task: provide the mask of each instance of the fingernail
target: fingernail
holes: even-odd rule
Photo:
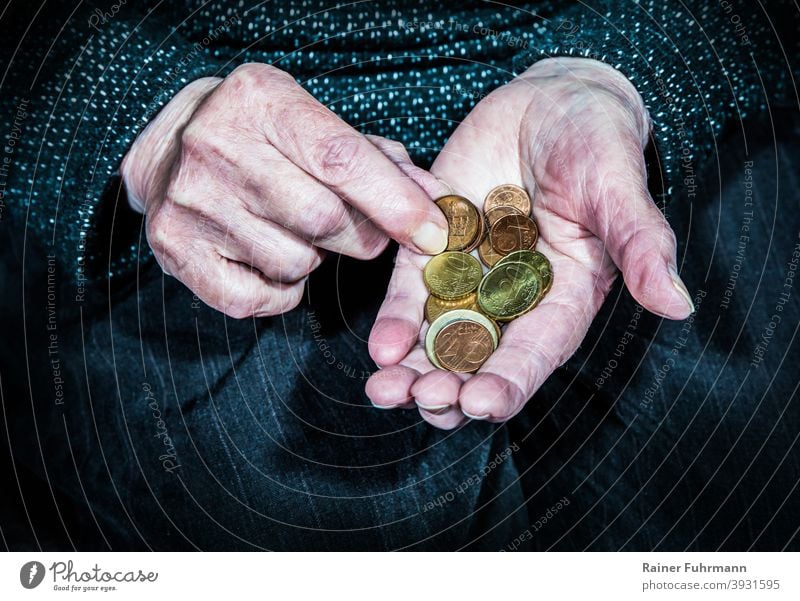
[[[416,247],[424,253],[433,255],[443,252],[447,246],[448,242],[448,232],[431,222],[425,222],[413,235],[412,240]]]
[[[447,412],[451,407],[450,405],[424,405],[418,402],[416,404],[419,408],[431,413],[437,414]]]
[[[372,406],[377,409],[382,410],[390,410],[395,409],[401,406],[401,404],[388,405],[382,406],[371,402]]]
[[[478,416],[472,415],[462,409],[462,413],[467,417],[474,420],[485,420],[491,415],[489,414],[485,414]]]
[[[685,285],[682,281],[677,272],[673,272],[671,277],[673,284],[676,289],[681,295],[685,300],[689,308],[691,313],[695,313],[695,307],[690,295]]]

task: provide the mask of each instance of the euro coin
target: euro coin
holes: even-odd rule
[[[477,259],[466,253],[454,251],[448,251],[431,258],[426,265],[423,272],[423,280],[432,295],[445,300],[454,300],[462,298],[475,291],[480,283],[483,273],[482,267]]]
[[[531,200],[526,190],[518,186],[510,184],[506,184],[495,187],[491,190],[484,201],[484,212],[487,213],[493,208],[503,206],[510,206],[516,208],[525,215],[530,215],[531,209]]]
[[[552,265],[545,255],[538,251],[532,250],[519,250],[511,253],[501,259],[496,263],[499,265],[510,262],[520,262],[528,264],[534,267],[542,277],[543,290],[542,295],[546,294],[551,288],[553,280]]]
[[[492,208],[485,213],[485,220],[489,227],[493,225],[502,217],[513,214],[519,215],[523,215],[523,213],[514,207],[510,206],[501,206]]]
[[[433,365],[438,368],[444,369],[437,357],[435,351],[435,341],[438,334],[448,325],[452,323],[466,320],[478,323],[488,330],[490,334],[492,342],[492,350],[496,349],[499,342],[499,336],[491,320],[487,317],[479,312],[465,309],[458,309],[443,314],[433,321],[429,327],[425,337],[425,347],[427,356]]]
[[[543,288],[542,278],[538,271],[529,264],[518,262],[511,262],[496,265],[481,281],[478,291],[478,302],[481,309],[487,316],[500,321],[509,321],[531,310],[541,299]]]
[[[452,322],[445,326],[436,336],[434,340],[434,353],[440,365],[447,370],[459,373],[472,373],[478,370],[494,350],[493,338],[490,329],[475,321],[465,319]]]
[[[469,294],[461,299],[453,300],[444,300],[432,295],[429,296],[426,302],[424,312],[425,318],[430,324],[434,321],[441,315],[450,311],[461,309],[479,310],[477,303],[477,293],[474,292]]]
[[[481,260],[487,267],[492,267],[504,257],[494,250],[488,237],[478,246],[478,253]]]
[[[481,227],[480,221],[481,217],[476,207],[466,198],[456,195],[447,195],[435,201],[446,217],[449,229],[447,251],[460,251],[470,246],[478,235]]]
[[[495,251],[502,255],[506,255],[514,251],[533,248],[538,238],[538,229],[534,221],[525,216],[512,214],[502,217],[493,224],[489,232],[489,238],[491,245]]]
[[[484,218],[479,215],[478,222],[479,227],[478,228],[477,234],[472,242],[468,246],[463,249],[463,252],[470,253],[477,248],[486,238],[488,231],[488,227],[486,222]]]

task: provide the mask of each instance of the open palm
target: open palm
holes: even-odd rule
[[[432,174],[481,207],[483,199],[494,186],[507,183],[519,184],[533,193],[533,216],[541,232],[536,248],[552,261],[554,286],[533,311],[506,325],[498,348],[476,374],[457,374],[433,368],[424,351],[423,306],[428,295],[421,274],[428,257],[401,247],[387,295],[370,337],[370,353],[381,368],[368,382],[366,391],[375,405],[385,408],[418,406],[424,419],[441,428],[453,428],[468,418],[502,421],[516,414],[550,374],[574,353],[590,326],[620,269],[633,296],[649,311],[674,319],[686,318],[692,311],[691,301],[675,270],[675,236],[647,192],[643,152],[649,129],[647,113],[633,86],[618,72],[593,60],[568,58],[542,61],[480,102],[456,130],[432,166]],[[433,196],[449,192],[442,185],[419,177],[420,182]]]

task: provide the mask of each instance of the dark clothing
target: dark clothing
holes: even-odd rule
[[[696,207],[672,205],[670,219],[681,241],[681,271],[698,309],[691,322],[668,322],[642,312],[618,284],[577,354],[548,380],[523,413],[504,426],[474,422],[455,432],[441,432],[420,421],[416,413],[374,410],[363,396],[363,377],[374,369],[364,343],[388,278],[390,262],[360,263],[332,258],[311,278],[309,302],[279,319],[231,321],[193,301],[192,294],[152,265],[141,271],[138,284],[112,296],[110,310],[58,322],[58,347],[65,378],[63,404],[56,406],[47,337],[46,262],[6,262],[2,311],[4,411],[16,473],[8,466],[0,525],[6,544],[15,548],[144,549],[366,549],[433,549],[760,550],[799,549],[800,407],[797,334],[800,311],[795,279],[800,252],[796,157],[800,151],[798,120],[777,120],[782,139],[773,147],[762,124],[747,128],[749,159],[740,139],[727,139],[721,173],[703,176],[705,199]],[[23,333],[19,287],[23,277],[28,291],[27,334]],[[29,527],[17,484],[18,480],[34,525]],[[329,293],[337,283],[342,294],[338,302]]]
[[[382,18],[369,9],[343,18],[338,9],[283,28],[285,4],[267,3],[240,26],[225,26],[208,45],[202,37],[231,17],[212,8],[194,14],[175,34],[164,30],[184,19],[178,2],[138,23],[133,5],[91,30],[89,8],[72,17],[40,72],[28,45],[13,61],[15,77],[38,78],[30,97],[19,79],[8,105],[12,119],[24,108],[4,198],[0,373],[4,408],[0,430],[8,435],[0,526],[5,545],[17,549],[416,549],[798,549],[798,458],[797,331],[800,306],[794,281],[799,253],[797,116],[757,110],[786,96],[788,70],[763,14],[734,3],[753,45],[754,59],[721,3],[696,3],[707,37],[693,31],[680,8],[649,0],[635,4],[601,3],[610,12],[543,4],[539,14],[553,18],[536,28],[533,16],[495,5],[461,3],[459,12],[406,5]],[[618,284],[577,354],[551,377],[522,414],[504,426],[474,422],[454,432],[437,431],[412,412],[379,412],[362,394],[365,377],[374,370],[365,343],[392,266],[390,256],[369,264],[332,257],[310,280],[307,303],[275,319],[232,321],[209,309],[157,268],[113,174],[131,141],[156,110],[191,78],[228,71],[244,60],[275,60],[356,127],[403,141],[424,166],[479,95],[512,78],[514,68],[560,45],[562,54],[581,53],[614,57],[626,35],[642,52],[609,59],[630,76],[648,102],[655,122],[656,160],[673,185],[668,214],[681,242],[681,272],[699,308],[692,321],[672,324],[641,312]],[[419,21],[458,20],[525,35],[528,48],[481,33],[379,27],[374,21],[408,19]],[[55,11],[29,32],[44,53],[63,22]],[[748,109],[750,116],[720,143],[716,137],[734,105]],[[719,171],[700,165],[703,156],[723,159]]]
[[[567,2],[460,2],[455,6],[406,0],[339,5],[329,1],[263,2],[245,13],[235,2],[198,0],[152,1],[121,4],[115,13],[101,3],[48,3],[42,11],[33,3],[16,3],[22,25],[6,26],[0,42],[0,65],[10,64],[2,79],[2,130],[19,136],[0,179],[5,207],[2,220],[27,233],[32,252],[55,254],[63,275],[87,283],[83,298],[104,303],[107,282],[132,277],[141,261],[152,261],[148,246],[138,244],[138,217],[130,212],[115,174],[130,144],[155,114],[188,82],[203,76],[224,75],[248,60],[270,63],[292,74],[315,97],[359,130],[404,142],[420,165],[429,165],[452,130],[478,100],[544,56],[586,56],[609,63],[627,75],[643,97],[653,120],[658,162],[652,166],[655,179],[664,180],[670,199],[693,200],[693,176],[715,151],[715,139],[724,127],[779,103],[797,104],[792,81],[800,79],[795,62],[800,46],[800,14],[791,0],[774,0],[767,15],[756,0],[668,2],[662,0]]]

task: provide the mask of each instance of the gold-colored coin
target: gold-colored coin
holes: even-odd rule
[[[525,215],[516,208],[511,206],[500,206],[489,209],[485,214],[485,220],[488,227],[493,226],[499,219],[508,215]]]
[[[497,220],[491,227],[488,237],[494,250],[502,255],[507,255],[514,251],[533,248],[538,238],[538,228],[533,220],[523,215],[507,215]]]
[[[508,206],[516,208],[525,215],[530,215],[531,209],[531,200],[526,190],[518,186],[510,184],[504,184],[496,187],[489,192],[484,202],[484,212],[487,213],[495,207]]]
[[[431,294],[445,300],[453,300],[463,298],[476,290],[483,275],[483,270],[478,260],[466,253],[454,251],[447,251],[430,259],[423,270],[423,279],[428,289]]]
[[[511,262],[496,265],[481,281],[478,291],[478,302],[481,309],[488,316],[499,321],[509,321],[531,310],[540,301],[543,291],[542,277],[536,269],[529,264],[518,262]]]
[[[478,311],[479,309],[477,302],[477,293],[473,292],[460,299],[454,300],[445,300],[432,295],[429,296],[425,304],[424,314],[427,321],[431,323],[444,313],[459,309],[468,309]]]
[[[458,195],[447,195],[435,201],[446,217],[449,227],[447,251],[459,251],[469,247],[478,235],[481,227],[480,220],[480,215],[476,207],[467,199]]]
[[[492,350],[496,349],[499,342],[499,336],[490,319],[484,315],[475,311],[463,309],[448,312],[440,316],[430,324],[425,337],[425,347],[427,356],[433,365],[439,369],[443,369],[435,353],[435,341],[438,334],[449,324],[465,320],[475,322],[485,327],[490,333],[493,347]]]
[[[513,252],[499,260],[496,265],[499,265],[510,262],[522,262],[533,266],[539,273],[542,277],[543,285],[542,295],[546,294],[551,288],[553,280],[553,273],[551,264],[545,255],[538,251],[532,250],[521,250]]]
[[[494,250],[488,237],[486,237],[478,248],[478,253],[481,260],[487,267],[493,267],[503,256]]]
[[[500,337],[501,339],[502,333],[500,326],[497,322],[492,319],[490,319],[490,320],[494,327],[494,328],[499,341]]]

